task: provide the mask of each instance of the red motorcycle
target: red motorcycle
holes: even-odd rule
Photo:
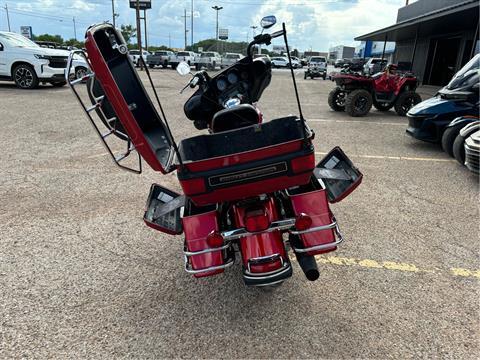
[[[116,164],[125,169],[140,173],[142,158],[155,170],[165,174],[176,170],[183,191],[182,195],[156,184],[151,185],[143,220],[151,228],[173,235],[184,234],[184,248],[185,270],[196,277],[204,277],[222,273],[240,257],[245,284],[253,286],[277,286],[293,274],[288,252],[291,247],[307,278],[312,281],[320,277],[314,255],[334,251],[343,240],[329,203],[340,201],[360,184],[362,176],[339,147],[335,148],[315,166],[313,141],[314,135],[302,115],[298,94],[299,116],[290,116],[264,122],[260,111],[254,106],[271,80],[271,65],[266,58],[253,59],[252,50],[255,44],[269,44],[273,38],[282,36],[288,49],[285,26],[275,33],[257,35],[249,45],[247,57],[212,77],[203,71],[195,73],[186,87],[198,88],[184,106],[185,114],[201,129],[207,128],[209,133],[184,139],[177,144],[172,135],[157,93],[146,68],[158,105],[159,113],[150,99],[128,55],[126,45],[119,31],[109,24],[91,26],[86,32],[86,58],[92,70],[84,78],[68,82]],[[111,134],[126,143],[127,151],[117,156],[110,145]],[[86,80],[90,105],[86,105],[82,94],[75,86]],[[275,16],[262,18],[262,27],[266,29],[276,24]],[[132,167],[125,163],[133,152],[138,153],[138,167]],[[191,72],[187,64],[179,64],[178,71],[183,74]],[[294,87],[296,92],[295,76],[291,70]]]
[[[333,76],[332,80],[336,82],[337,86],[330,93],[328,99],[328,103],[332,110],[337,111],[345,111],[351,116],[356,117],[366,115],[370,110],[372,106],[381,111],[387,111],[393,107],[399,116],[405,116],[411,108],[422,101],[420,95],[415,92],[418,82],[415,76],[409,73],[397,74],[397,65],[391,64],[382,72],[371,76],[364,76],[360,74],[346,70]]]

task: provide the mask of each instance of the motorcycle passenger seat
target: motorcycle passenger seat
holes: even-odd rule
[[[253,105],[247,104],[241,104],[232,108],[225,109],[218,112],[214,115],[212,122],[212,130],[214,133],[226,131],[257,124],[259,123],[259,115],[257,111]]]

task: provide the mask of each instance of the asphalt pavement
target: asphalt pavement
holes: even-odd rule
[[[110,160],[69,89],[46,87],[24,92],[5,82],[0,83],[0,141],[2,145],[0,189],[0,358],[321,358],[330,359],[445,358],[468,359],[479,358],[479,303],[480,275],[478,219],[478,178],[441,151],[438,145],[420,142],[405,135],[407,120],[391,112],[384,113],[374,110],[365,118],[350,118],[344,113],[331,112],[327,104],[327,94],[334,85],[331,81],[304,79],[300,69],[296,76],[305,117],[316,133],[315,142],[317,161],[335,145],[340,145],[365,175],[363,183],[350,197],[332,207],[346,240],[337,251],[318,257],[321,273],[319,281],[309,283],[296,263],[293,276],[282,287],[269,291],[244,287],[239,264],[213,278],[195,279],[183,270],[182,237],[168,236],[144,226],[142,217],[150,185],[155,182],[180,191],[175,174],[162,175],[147,168],[141,176],[119,170]],[[171,70],[153,70],[153,78],[172,128],[177,138],[199,134],[183,113],[183,104],[192,92],[178,93],[187,80]],[[258,104],[267,119],[298,113],[288,71],[274,71],[272,83]]]

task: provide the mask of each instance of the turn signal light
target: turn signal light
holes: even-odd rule
[[[212,248],[220,247],[223,245],[224,241],[224,240],[221,234],[215,231],[213,231],[207,236],[206,240],[207,244]]]
[[[303,213],[302,213],[296,217],[295,226],[296,230],[301,231],[303,231],[309,229],[312,225],[312,221],[311,217]]]

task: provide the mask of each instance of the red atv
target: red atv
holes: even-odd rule
[[[398,115],[405,116],[412,107],[422,101],[420,95],[415,92],[418,82],[416,77],[409,73],[401,74],[396,73],[397,66],[392,64],[387,66],[384,72],[376,74],[370,77],[350,72],[339,73],[332,78],[337,85],[330,93],[328,99],[329,106],[335,111],[346,111],[350,116],[357,117],[366,115],[370,111],[372,104],[378,111],[388,111],[393,106]]]

